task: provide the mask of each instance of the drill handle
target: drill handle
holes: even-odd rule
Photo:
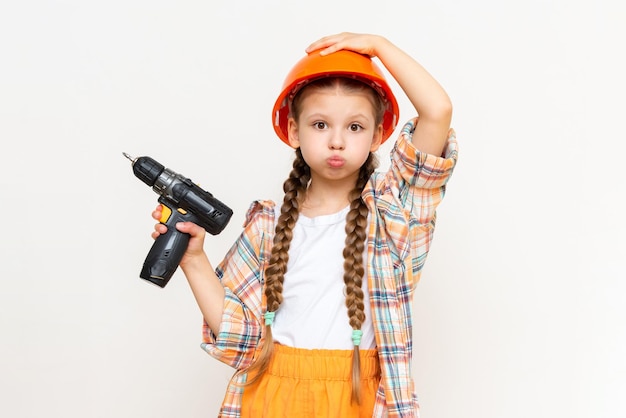
[[[180,212],[176,207],[172,208],[168,202],[163,198],[159,198],[159,202],[163,205],[163,215],[160,222],[167,226],[167,232],[159,236],[153,244],[144,262],[140,277],[162,288],[166,286],[168,282],[177,269],[183,256],[187,249],[190,238],[189,234],[181,232],[176,229],[176,223],[188,221],[196,223],[197,221],[191,212]]]

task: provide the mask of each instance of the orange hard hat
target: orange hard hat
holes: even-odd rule
[[[297,62],[288,74],[284,82],[282,90],[274,105],[272,116],[274,130],[283,142],[289,144],[287,126],[289,111],[289,103],[297,92],[306,84],[317,79],[332,76],[353,78],[364,82],[372,87],[383,99],[386,105],[383,117],[383,132],[382,143],[389,138],[397,125],[399,116],[399,109],[397,101],[380,68],[374,63],[370,57],[349,50],[340,50],[324,56],[320,55],[319,50],[310,53]]]

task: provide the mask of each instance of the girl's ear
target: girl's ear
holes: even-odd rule
[[[372,141],[372,146],[371,144],[370,152],[376,152],[380,146],[382,142],[383,134],[383,128],[382,124],[379,124],[375,131]]]
[[[292,118],[288,118],[288,124],[287,128],[288,134],[289,144],[293,149],[299,148],[300,144],[299,142],[298,129],[296,121]]]

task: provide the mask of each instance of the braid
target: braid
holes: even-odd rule
[[[265,272],[265,293],[268,312],[275,313],[282,302],[282,295],[284,276],[287,270],[287,265],[289,257],[288,253],[293,233],[299,214],[300,205],[304,199],[310,178],[310,168],[303,159],[300,149],[298,148],[289,177],[283,184],[284,197],[280,215],[277,222],[269,264]],[[247,380],[247,384],[251,384],[257,381],[268,367],[273,350],[273,341],[271,329],[271,324],[265,324],[265,341],[258,358],[248,370],[249,375],[253,372],[252,378]]]
[[[349,322],[353,330],[357,335],[354,346],[352,369],[352,400],[360,404],[360,366],[359,347],[362,323],[365,319],[364,306],[364,295],[361,287],[365,271],[363,259],[363,254],[365,246],[368,209],[361,197],[362,192],[366,184],[378,164],[375,156],[371,152],[366,162],[361,168],[355,188],[349,193],[350,209],[346,218],[346,238],[343,252],[344,260],[344,280],[346,291],[346,305],[348,310]]]

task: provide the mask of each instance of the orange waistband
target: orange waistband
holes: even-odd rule
[[[351,380],[353,350],[302,349],[275,344],[273,355],[266,373],[276,376],[303,379]],[[380,374],[380,370],[377,349],[359,350],[361,379],[378,378]]]

